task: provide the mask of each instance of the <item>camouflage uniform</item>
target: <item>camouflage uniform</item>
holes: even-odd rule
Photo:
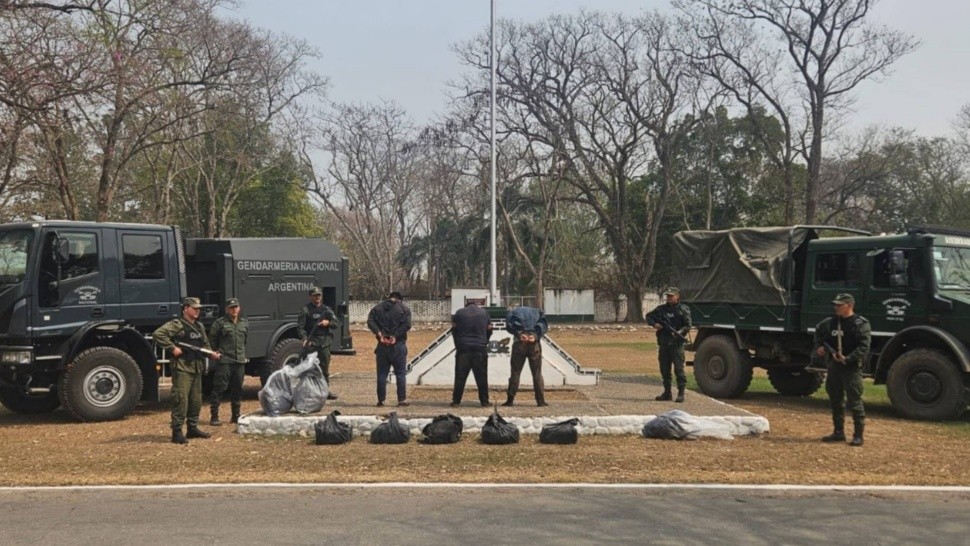
[[[187,422],[190,431],[197,430],[202,403],[202,376],[205,370],[205,359],[201,354],[182,348],[182,355],[171,359],[172,384],[171,395],[172,399],[171,422],[172,429],[181,431],[182,425]],[[179,317],[164,324],[153,333],[153,340],[161,347],[168,350],[172,349],[177,341],[208,349],[209,343],[204,326],[197,321],[193,324],[184,318]],[[193,300],[198,303],[196,298],[186,298]]]
[[[331,346],[333,335],[333,330],[339,329],[339,324],[332,309],[322,303],[318,306],[310,302],[300,309],[297,324],[299,338],[304,341],[309,340],[309,345],[315,349],[319,358],[321,369],[329,386],[330,383],[330,374],[329,370]],[[328,319],[330,323],[328,328],[317,326],[322,319]],[[310,291],[311,295],[319,293],[319,289],[315,288]],[[329,398],[334,400],[335,396],[331,393]]]
[[[246,349],[248,334],[248,320],[240,315],[234,323],[227,314],[214,321],[210,328],[209,337],[214,348],[221,353],[222,357],[219,361],[213,363],[213,389],[210,396],[211,425],[217,424],[221,397],[229,390],[231,409],[231,423],[237,422],[240,414],[243,382],[245,377]],[[234,298],[227,301],[226,307],[240,303]]]

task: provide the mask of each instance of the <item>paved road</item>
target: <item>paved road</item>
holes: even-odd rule
[[[802,491],[590,489],[577,487],[562,489],[323,488],[279,489],[264,488],[49,491],[0,491],[0,527],[5,545],[16,544],[403,544],[509,543],[530,544],[819,544],[966,544],[970,533],[970,494]]]

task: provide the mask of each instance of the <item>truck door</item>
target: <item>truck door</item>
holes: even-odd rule
[[[120,317],[136,326],[156,326],[162,321],[179,313],[178,302],[171,301],[171,285],[177,281],[177,272],[171,270],[171,261],[166,259],[175,249],[168,248],[170,241],[160,233],[137,230],[126,230],[118,229],[117,234],[120,258],[117,262],[119,287]]]
[[[36,329],[41,334],[62,335],[65,328],[74,329],[86,322],[107,318],[104,288],[104,272],[102,260],[104,253],[104,243],[100,229],[79,229],[45,231],[38,272],[38,289],[37,308],[39,320]]]
[[[857,300],[861,300],[863,281],[862,262],[860,253],[855,250],[824,250],[809,254],[808,266],[809,270],[805,276],[803,319],[802,323],[806,329],[811,329],[824,318],[831,316],[834,312],[833,299],[840,293],[851,293]]]
[[[874,336],[888,336],[908,326],[923,323],[928,311],[928,289],[929,278],[924,266],[926,249],[887,249],[875,253],[870,258],[870,283],[868,296],[861,305],[857,304],[856,311],[870,321]]]

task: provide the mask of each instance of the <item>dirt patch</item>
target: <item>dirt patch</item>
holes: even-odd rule
[[[751,392],[732,403],[768,418],[773,431],[761,437],[725,441],[707,440],[688,442],[648,440],[635,436],[583,437],[576,446],[551,446],[539,444],[534,436],[524,436],[520,445],[487,447],[468,434],[457,445],[425,446],[414,442],[398,446],[375,446],[358,439],[344,446],[314,446],[308,437],[271,438],[240,436],[229,426],[211,428],[215,437],[181,446],[170,444],[166,403],[144,404],[126,420],[107,423],[74,423],[62,409],[43,416],[18,416],[0,408],[0,485],[129,484],[227,482],[375,482],[386,481],[483,482],[639,482],[970,485],[970,465],[964,456],[970,446],[970,421],[926,423],[899,420],[885,403],[870,403],[866,445],[860,449],[817,442],[831,428],[824,395],[805,398],[781,397],[760,385],[758,373]],[[646,331],[553,330],[553,338],[584,365],[602,368],[605,373],[629,373],[658,378],[655,349]],[[358,356],[334,358],[332,370],[336,372],[374,371],[371,337],[357,334]],[[416,330],[409,341],[413,355],[437,336],[441,329]],[[249,377],[243,412],[257,411],[258,380]],[[418,388],[414,395],[441,396],[440,389]],[[465,400],[475,400],[474,389],[467,390]],[[580,393],[557,390],[556,395],[573,396]]]

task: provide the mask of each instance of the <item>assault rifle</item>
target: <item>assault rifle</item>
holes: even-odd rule
[[[679,331],[674,328],[668,321],[661,317],[655,317],[656,322],[660,324],[666,329],[670,331],[674,336],[684,341],[688,341],[687,337]]]
[[[175,342],[174,345],[184,350],[187,350],[193,352],[202,357],[216,359],[218,353],[212,350],[197,346],[184,342]]]

